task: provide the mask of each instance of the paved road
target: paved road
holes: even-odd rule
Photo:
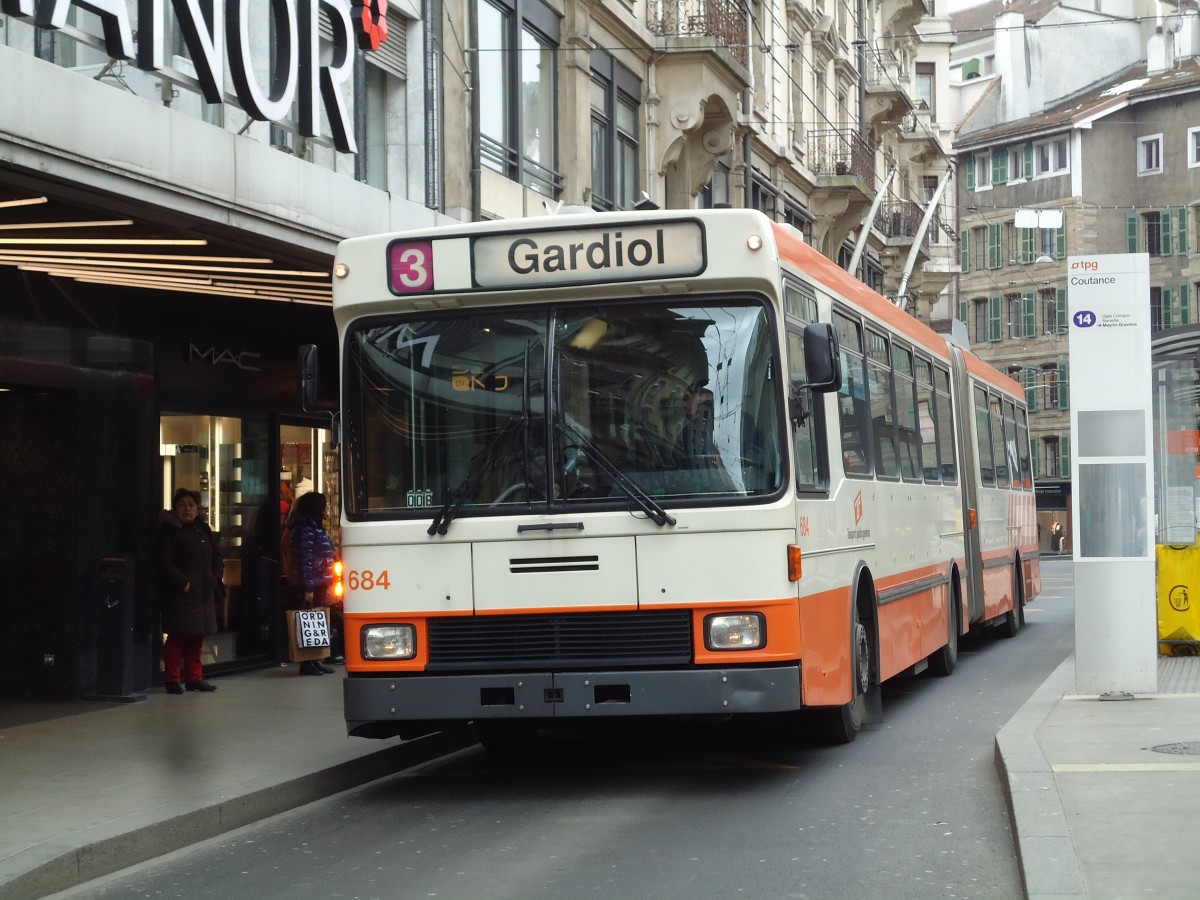
[[[552,734],[528,758],[500,762],[475,747],[250,827],[61,896],[66,897],[296,897],[300,896],[490,898],[840,898],[868,896],[923,900],[931,896],[1009,899],[1020,896],[1020,879],[1001,788],[993,764],[994,735],[1073,648],[1073,610],[1068,563],[1048,563],[1046,596],[1028,609],[1026,629],[1011,642],[987,636],[965,642],[959,668],[949,680],[923,677],[898,680],[885,694],[885,720],[848,746],[827,748],[727,726]]]

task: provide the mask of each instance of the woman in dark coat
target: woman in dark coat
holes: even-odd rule
[[[203,680],[201,654],[205,636],[217,633],[215,591],[223,576],[223,561],[212,532],[200,516],[198,492],[180,488],[174,495],[171,511],[163,511],[156,546],[159,579],[161,626],[166,638],[163,649],[164,687],[170,694],[182,694],[184,690],[208,692],[216,690],[215,686]]]

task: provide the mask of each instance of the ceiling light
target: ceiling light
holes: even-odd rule
[[[60,245],[107,246],[207,246],[207,239],[182,239],[78,238],[0,238],[0,246]]]
[[[69,222],[16,223],[0,224],[0,230],[28,230],[74,228],[125,226],[134,225],[133,219],[123,220],[104,220]]]
[[[7,201],[0,201],[0,208],[10,208],[37,205],[48,203],[48,198],[44,197],[39,197]]]

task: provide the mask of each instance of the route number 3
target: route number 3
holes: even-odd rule
[[[387,590],[391,587],[388,570],[377,572],[370,570],[349,570],[346,574],[346,588],[351,591],[371,591],[376,589]]]
[[[398,242],[389,247],[391,286],[392,291],[399,294],[427,291],[433,288],[433,273],[432,244],[428,242]]]

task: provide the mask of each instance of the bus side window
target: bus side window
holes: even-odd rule
[[[992,486],[996,481],[991,432],[991,423],[986,392],[981,387],[975,387],[973,392],[977,437],[980,479],[983,485]]]
[[[935,432],[942,478],[945,483],[952,484],[957,483],[958,479],[955,438],[955,426],[950,396],[949,373],[946,369],[936,368],[934,378],[936,402]]]
[[[868,423],[868,404],[861,329],[858,323],[840,314],[835,314],[835,327],[838,333],[842,374],[842,385],[838,394],[839,423],[844,472],[853,475],[867,475],[871,474],[870,435]]]
[[[827,482],[822,461],[819,431],[824,420],[819,413],[819,406],[824,403],[823,395],[811,394],[806,402],[810,404],[811,414],[801,423],[793,422],[795,447],[796,485],[800,489],[824,486]],[[803,350],[803,333],[789,326],[787,338],[789,374],[794,376],[805,376],[805,360]]]

